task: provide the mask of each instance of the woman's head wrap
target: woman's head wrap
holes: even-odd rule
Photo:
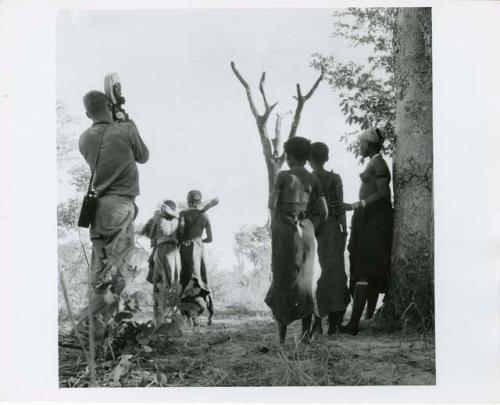
[[[177,207],[175,202],[171,200],[165,200],[162,205],[161,208],[162,213],[163,213],[172,217],[178,217]]]
[[[190,190],[187,196],[187,200],[188,204],[193,204],[197,205],[201,204],[202,200],[202,195],[200,191],[196,190]]]
[[[382,145],[384,141],[384,138],[380,129],[375,127],[371,127],[361,132],[362,133],[358,136],[359,141],[365,140],[365,141],[380,145]]]
[[[299,160],[306,160],[309,158],[311,147],[311,143],[307,138],[299,137],[295,136],[290,139],[284,143],[284,149],[287,154],[293,156]]]
[[[310,157],[312,159],[318,162],[325,162],[329,160],[329,149],[327,145],[325,143],[321,142],[315,142],[311,144]]]

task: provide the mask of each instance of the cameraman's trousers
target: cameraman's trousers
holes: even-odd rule
[[[93,246],[90,268],[91,296],[91,307],[94,318],[96,339],[100,337],[105,331],[107,323],[117,310],[121,294],[125,287],[125,281],[124,274],[127,272],[132,251],[135,245],[133,221],[136,213],[134,201],[130,197],[115,195],[106,195],[98,198],[95,219],[90,228],[90,236]],[[87,323],[89,314],[88,306],[81,313],[79,317],[79,323]]]

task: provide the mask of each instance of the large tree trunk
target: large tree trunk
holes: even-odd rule
[[[432,93],[431,12],[431,8],[399,8],[396,15],[394,42],[395,74],[397,97],[395,131],[397,138],[394,162],[394,177],[395,223],[393,237],[392,264],[392,273],[389,291],[384,310],[385,319],[391,321],[392,326],[409,327],[425,330],[434,327],[434,256],[433,203]]]

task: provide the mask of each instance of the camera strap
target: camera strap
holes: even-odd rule
[[[89,194],[92,190],[93,179],[97,165],[98,159],[100,154],[102,142],[105,134],[111,124],[108,124],[108,126],[103,132],[100,139],[99,144],[93,168],[91,172],[91,176],[89,181],[89,185],[87,190],[87,194]],[[98,124],[106,123],[108,122],[95,122]]]

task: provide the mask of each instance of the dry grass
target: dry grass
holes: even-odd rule
[[[275,324],[267,317],[227,317],[223,319],[221,314],[211,327],[201,326],[198,331],[186,330],[184,336],[168,346],[157,348],[153,352],[135,357],[129,370],[120,377],[119,382],[115,382],[110,378],[114,365],[109,363],[98,366],[98,377],[102,386],[266,386],[357,385],[424,385],[435,384],[435,370],[434,339],[427,337],[400,334],[392,335],[362,332],[356,337],[341,335],[332,337],[318,336],[308,345],[298,343],[301,322],[297,322],[289,328],[287,343],[281,348],[277,343]],[[75,366],[69,371],[67,363],[78,364],[74,354],[69,348],[61,351],[61,386],[83,385],[87,378],[83,360],[80,370],[76,371]]]

